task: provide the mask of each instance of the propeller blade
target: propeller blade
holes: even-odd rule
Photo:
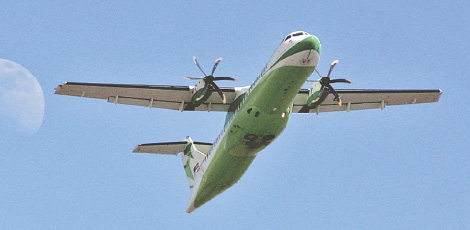
[[[347,79],[332,79],[331,78],[330,83],[346,83],[353,84],[353,82]]]
[[[337,100],[338,101],[338,105],[342,105],[342,101],[339,95],[335,89],[330,85],[328,85],[329,90],[333,93],[335,97],[334,100],[335,101]]]
[[[200,70],[204,75],[205,76],[207,76],[200,66],[198,62],[197,61],[196,57],[194,55],[193,58],[194,62]]]
[[[216,69],[216,68],[221,60],[224,58],[221,57],[216,60],[212,70],[211,75],[213,75]]]
[[[182,77],[182,78],[190,80],[200,80],[204,78],[200,78],[186,77]]]
[[[212,81],[225,80],[238,81],[238,79],[230,77],[214,77],[214,80]]]
[[[310,82],[311,83],[316,82],[320,82],[320,80],[306,80],[306,82]]]
[[[315,71],[319,76],[321,79],[322,77],[318,70],[315,68]]]
[[[223,104],[226,104],[226,99],[225,95],[219,87],[214,83],[211,84],[213,88],[217,91],[217,93],[221,96]]]
[[[339,60],[334,60],[336,61],[333,61],[330,67],[327,77],[329,78],[332,71],[336,64],[339,63]]]

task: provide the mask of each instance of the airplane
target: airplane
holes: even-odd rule
[[[338,61],[332,62],[327,76],[315,81],[309,89],[300,89],[315,70],[319,62],[321,51],[321,41],[315,36],[303,31],[295,31],[284,37],[272,56],[257,78],[249,87],[218,87],[214,81],[237,79],[229,77],[213,77],[221,58],[217,59],[209,75],[204,72],[194,56],[193,61],[203,74],[203,78],[187,78],[199,81],[193,86],[142,85],[65,82],[55,89],[55,94],[102,99],[115,104],[124,104],[185,111],[215,111],[226,112],[225,124],[221,132],[213,143],[197,142],[187,136],[183,141],[143,144],[136,146],[133,152],[144,153],[154,153],[176,155],[181,154],[183,165],[191,191],[186,211],[190,213],[235,184],[247,170],[259,152],[265,148],[279,136],[286,126],[292,113],[317,113],[373,109],[383,109],[387,106],[396,105],[437,102],[442,94],[441,89],[421,90],[336,90],[330,84],[337,83],[353,83],[347,79],[331,79],[330,75]]]

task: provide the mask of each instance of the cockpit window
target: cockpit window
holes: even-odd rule
[[[297,31],[299,32],[296,32],[287,36],[286,37],[286,38],[280,43],[285,42],[293,37],[304,35],[309,35],[308,33],[301,31]]]
[[[283,40],[286,41],[291,38],[291,35],[289,35]]]

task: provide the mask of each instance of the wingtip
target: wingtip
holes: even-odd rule
[[[65,82],[62,84],[57,86],[54,90],[55,90],[54,94],[59,94],[59,92],[60,92],[62,88],[67,82]]]
[[[135,153],[139,153],[138,149],[140,145],[136,145],[138,146],[135,146],[132,152]]]

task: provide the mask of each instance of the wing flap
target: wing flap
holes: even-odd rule
[[[206,103],[201,105],[197,107],[188,107],[189,103],[182,101],[183,102],[168,101],[164,101],[151,99],[120,97],[113,96],[108,98],[108,103],[123,104],[141,106],[145,106],[151,108],[163,108],[175,110],[186,111],[228,111],[230,104],[214,103]]]

